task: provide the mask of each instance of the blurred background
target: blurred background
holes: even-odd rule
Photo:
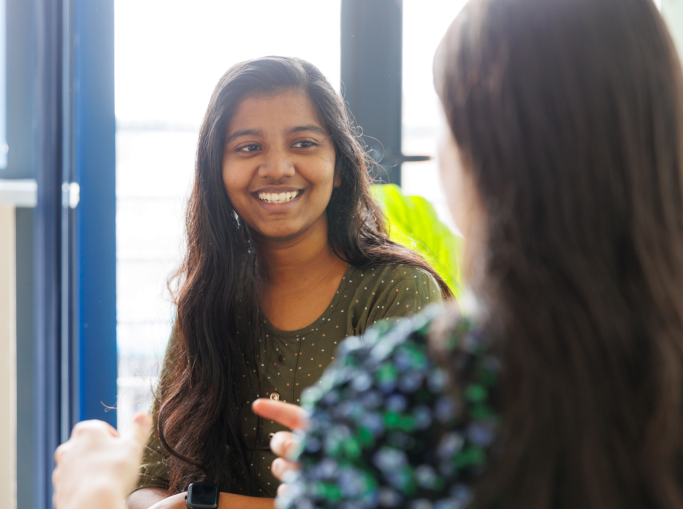
[[[398,164],[387,149],[409,155],[434,156],[438,118],[437,99],[432,83],[432,57],[441,36],[464,3],[459,0],[434,0],[426,4],[413,0],[401,2],[375,2],[374,8],[360,8],[349,2],[342,17],[342,0],[250,1],[204,0],[192,3],[161,0],[115,0],[116,54],[116,171],[118,423],[127,423],[135,411],[149,408],[151,391],[170,331],[174,310],[165,284],[170,273],[178,265],[182,251],[184,206],[192,182],[198,130],[212,91],[220,76],[234,63],[266,55],[297,56],[315,64],[347,99],[378,105],[385,99],[388,86],[395,94],[395,114],[351,108],[365,132],[378,140],[367,140],[387,161],[392,183],[402,184],[403,192],[427,197],[445,221],[450,222],[438,180],[435,160]],[[357,57],[368,48],[354,46],[356,37],[365,37],[369,46],[376,38],[385,51],[381,63]],[[357,78],[378,68],[387,75],[377,80]],[[345,32],[345,80],[342,76],[342,27]],[[400,140],[388,140],[396,133]]]
[[[66,439],[75,421],[96,418],[123,426],[137,410],[147,410],[175,313],[166,282],[182,255],[184,206],[192,183],[197,133],[216,80],[234,63],[265,55],[297,56],[316,64],[343,96],[364,133],[370,154],[379,164],[377,179],[398,186],[403,194],[425,197],[445,226],[443,237],[454,235],[434,161],[439,109],[432,83],[432,57],[443,33],[464,4],[463,0],[47,0],[0,0],[0,363],[0,497],[5,508],[51,508],[51,476],[53,448]],[[680,48],[683,44],[683,0],[662,0],[660,7]]]

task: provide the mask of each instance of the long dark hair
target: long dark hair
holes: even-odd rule
[[[502,410],[501,448],[477,490],[475,507],[545,508],[683,508],[683,200],[681,168],[683,85],[680,62],[664,22],[651,0],[471,0],[450,28],[435,58],[435,82],[453,134],[487,217],[482,277],[473,282],[488,311],[484,322],[502,362],[500,405]]]
[[[255,494],[257,485],[249,476],[247,445],[243,438],[240,404],[237,400],[235,383],[246,371],[246,361],[254,356],[255,330],[258,315],[256,249],[250,230],[232,206],[222,180],[222,165],[227,126],[242,100],[253,94],[273,94],[289,89],[301,90],[309,96],[333,142],[336,154],[335,172],[341,177],[341,185],[334,190],[326,211],[330,246],[340,258],[356,266],[399,264],[421,268],[436,278],[445,296],[451,295],[447,286],[434,270],[418,255],[388,240],[381,211],[369,194],[370,180],[366,153],[340,97],[315,66],[296,58],[267,57],[236,64],[221,78],[212,95],[199,135],[194,186],[187,208],[187,252],[177,273],[175,347],[169,356],[175,362],[161,378],[158,393],[158,430],[160,441],[169,453],[170,492],[182,492],[189,483],[203,479],[217,483],[222,491],[240,490]]]

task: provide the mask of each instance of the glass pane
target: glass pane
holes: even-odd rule
[[[403,25],[403,99],[402,152],[407,155],[425,155],[436,156],[436,140],[438,135],[440,108],[437,95],[434,90],[432,68],[433,56],[440,41],[450,24],[465,4],[466,0],[432,0],[428,3],[418,0],[404,0],[403,5],[404,18]],[[406,163],[402,165],[402,186],[405,193],[422,196],[430,201],[435,207],[442,221],[454,228],[439,181],[437,163],[433,160],[428,162]]]
[[[173,308],[165,282],[178,264],[182,251],[184,205],[191,186],[198,129],[211,93],[220,76],[235,62],[266,55],[297,56],[316,64],[336,88],[340,82],[340,0],[252,0],[248,2],[219,0],[172,1],[166,0],[116,0],[117,218],[117,289],[119,384],[118,420],[123,424],[128,423],[134,411],[147,409],[151,401],[151,391],[171,328]]]

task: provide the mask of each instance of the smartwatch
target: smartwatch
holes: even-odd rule
[[[189,485],[186,497],[186,504],[188,509],[217,509],[219,500],[219,490],[217,484],[203,483],[193,483]]]

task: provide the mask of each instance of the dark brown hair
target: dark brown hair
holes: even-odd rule
[[[683,508],[683,192],[681,180],[682,102],[683,85],[679,60],[663,20],[651,0],[471,0],[450,28],[435,58],[435,82],[453,134],[487,215],[482,278],[473,282],[487,309],[485,323],[502,361],[501,403],[502,414],[501,449],[478,489],[475,507],[628,509],[626,508]]]
[[[212,95],[200,132],[197,153],[195,180],[187,211],[187,253],[177,274],[175,348],[168,356],[175,361],[161,377],[158,395],[158,430],[160,441],[169,453],[170,489],[173,493],[183,491],[190,482],[205,480],[217,483],[222,491],[238,490],[255,493],[257,486],[249,474],[247,448],[242,431],[241,404],[237,401],[235,383],[245,371],[248,359],[253,358],[258,311],[256,246],[249,228],[232,207],[222,180],[222,165],[227,127],[241,101],[253,94],[273,94],[288,89],[304,90],[315,106],[318,116],[331,137],[336,154],[335,172],[341,177],[341,185],[334,190],[326,211],[330,245],[340,258],[356,266],[399,264],[421,268],[431,274],[438,282],[445,296],[451,296],[451,292],[441,278],[419,255],[388,240],[381,212],[369,193],[368,159],[340,97],[316,67],[298,58],[267,57],[236,64],[221,78]],[[261,394],[257,387],[253,387],[254,394]]]

